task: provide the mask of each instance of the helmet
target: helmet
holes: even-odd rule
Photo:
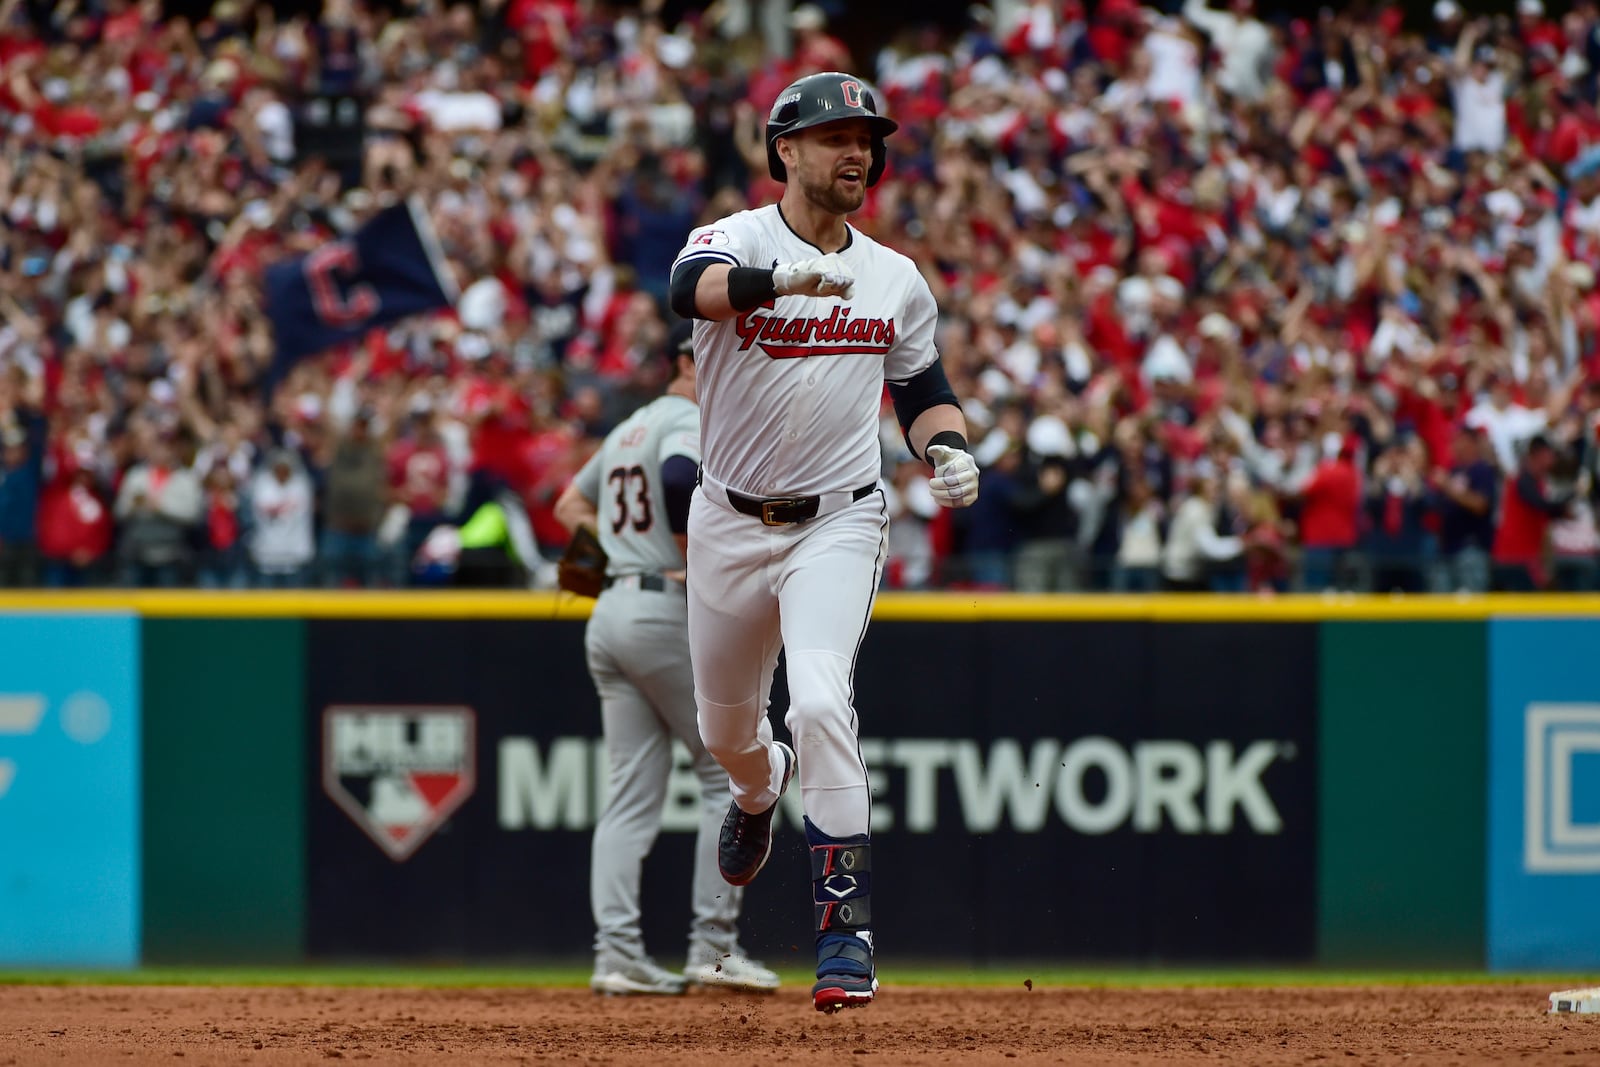
[[[692,329],[692,322],[684,321],[675,325],[670,332],[665,354],[669,365],[675,368],[677,356],[687,356],[693,359],[694,355]]]
[[[780,93],[771,111],[766,129],[769,171],[775,181],[786,181],[786,169],[776,150],[776,139],[801,130],[844,119],[860,117],[868,120],[873,132],[872,160],[866,176],[866,185],[871,186],[880,179],[886,164],[885,137],[898,129],[897,123],[879,114],[877,92],[865,81],[852,75],[838,72],[817,73],[797,80]]]

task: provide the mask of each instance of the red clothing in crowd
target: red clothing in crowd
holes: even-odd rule
[[[463,410],[469,421],[476,421],[472,441],[474,470],[491,473],[519,491],[529,484],[522,469],[521,458],[524,445],[530,436],[529,423],[531,408],[528,401],[511,382],[480,380],[470,384],[463,398]]]
[[[101,130],[101,119],[94,109],[79,105],[59,106],[47,102],[39,104],[32,117],[40,130],[57,137],[80,138],[93,136]]]
[[[102,41],[111,42],[139,39],[146,31],[143,18],[139,6],[130,6],[120,13],[108,17],[102,26],[101,35]]]
[[[506,21],[508,27],[522,42],[524,76],[530,81],[535,80],[570,49],[569,40],[578,28],[579,18],[575,0],[512,0],[507,12]]]
[[[17,33],[0,32],[0,68],[9,69],[21,57],[43,57],[48,52],[45,43],[37,37],[24,37]]]
[[[825,33],[817,33],[798,43],[794,60],[793,72],[798,76],[824,71],[847,70],[852,65],[847,47],[837,38]]]
[[[237,543],[241,531],[237,509],[231,493],[212,491],[208,496],[206,523],[208,542],[213,549],[225,550]]]
[[[1563,510],[1562,506],[1549,498],[1542,478],[1527,471],[1523,471],[1507,481],[1501,500],[1501,516],[1492,547],[1492,558],[1498,564],[1524,566],[1537,584],[1542,585],[1544,576],[1543,555],[1546,536],[1551,519]]]
[[[587,457],[576,448],[577,439],[567,427],[559,426],[526,435],[520,449],[519,480],[515,483],[522,492],[536,538],[543,545],[565,545],[571,535],[554,515],[554,503],[561,490],[577,472]]]
[[[41,496],[37,521],[38,548],[43,557],[52,560],[63,560],[83,565],[104,555],[110,548],[112,537],[112,518],[110,510],[91,489],[67,477],[55,481]]]
[[[1091,220],[1087,220],[1087,225],[1080,227],[1074,226],[1060,232],[1057,242],[1057,251],[1072,263],[1079,277],[1085,277],[1096,268],[1103,266],[1114,269],[1120,264],[1117,252],[1117,234]]]
[[[414,516],[436,515],[441,512],[448,493],[449,475],[448,457],[442,445],[422,445],[410,440],[401,439],[390,447],[388,458],[391,485],[399,492],[401,502],[409,508]]]
[[[1086,311],[1084,337],[1089,346],[1125,372],[1125,376],[1136,377],[1135,371],[1142,354],[1142,347],[1128,335],[1121,316],[1116,309],[1114,291],[1108,289],[1092,301]]]
[[[1300,520],[1302,545],[1311,548],[1349,548],[1355,545],[1358,535],[1357,523],[1361,502],[1359,477],[1353,464],[1346,455],[1335,460],[1322,462],[1303,491],[1304,501]]]
[[[1396,422],[1410,422],[1427,448],[1431,465],[1440,468],[1448,468],[1451,464],[1451,442],[1455,431],[1452,422],[1438,401],[1425,396],[1414,390],[1402,388],[1397,391],[1397,405],[1394,415]]]

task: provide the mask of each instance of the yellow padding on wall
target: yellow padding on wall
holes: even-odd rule
[[[1234,595],[1033,595],[998,593],[887,593],[879,596],[873,618],[880,621],[1199,621],[1238,622],[1358,620],[1482,620],[1496,616],[1547,617],[1600,616],[1600,595],[1532,594],[1492,594],[1476,596],[1300,595],[1261,597]],[[72,590],[0,592],[0,613],[130,611],[149,618],[175,617],[434,618],[444,619],[487,618],[587,619],[593,601],[557,592],[403,591],[198,591]]]

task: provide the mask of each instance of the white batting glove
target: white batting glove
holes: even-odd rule
[[[853,271],[835,252],[824,256],[780,266],[774,269],[774,287],[778,296],[797,295],[850,299],[853,295],[855,278]]]
[[[929,483],[930,493],[939,505],[949,508],[970,506],[977,498],[979,485],[979,470],[973,455],[963,450],[944,445],[932,445],[927,448],[927,458],[935,469]]]

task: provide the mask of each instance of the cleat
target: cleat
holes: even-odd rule
[[[595,994],[614,996],[677,996],[686,993],[687,979],[683,976],[660,967],[647,958],[643,959],[599,958],[589,984]]]
[[[718,865],[723,878],[731,885],[742,886],[749,884],[765,865],[772,849],[772,819],[777,801],[765,811],[754,815],[742,811],[736,803],[731,803],[719,836]],[[796,760],[792,749],[781,742],[773,741],[785,759],[785,769],[779,791],[780,798],[794,776]]]
[[[833,1014],[848,1008],[863,1007],[873,1002],[878,985],[876,978],[850,975],[830,975],[819,979],[813,987],[813,1001],[815,1009],[826,1014]]]
[[[692,954],[690,964],[684,972],[689,983],[703,988],[746,992],[769,993],[777,990],[780,983],[778,974],[735,949],[732,953],[704,955]]]
[[[831,1013],[847,1008],[865,1006],[872,1002],[878,988],[871,942],[858,935],[825,935],[818,938],[818,956],[817,979],[812,990],[814,1008],[820,1012]]]
[[[812,990],[814,1007],[825,1014],[872,1003],[877,989],[874,946],[871,929],[871,843],[866,833],[838,839],[824,834],[807,818],[804,825],[810,845],[817,958],[816,981]]]

